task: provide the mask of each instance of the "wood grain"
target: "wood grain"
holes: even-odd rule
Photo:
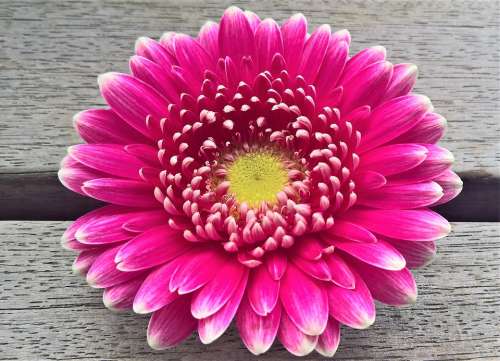
[[[83,280],[70,272],[73,255],[59,247],[59,238],[68,222],[0,222],[1,251],[0,258],[0,360],[118,360],[123,361],[186,360],[251,360],[255,359],[242,345],[234,328],[212,345],[204,346],[193,336],[182,345],[172,350],[158,352],[150,350],[145,341],[147,318],[129,313],[115,314],[102,307],[99,291],[88,287]],[[433,263],[415,272],[419,289],[419,297],[415,305],[399,309],[378,305],[377,323],[368,330],[360,331],[343,328],[342,343],[335,358],[340,360],[500,360],[500,225],[496,223],[455,223],[453,234],[438,243],[438,257]],[[276,343],[270,352],[259,358],[265,360],[282,360],[295,359]],[[306,360],[320,360],[319,356],[312,354]]]
[[[207,19],[219,19],[223,9],[233,2],[226,1],[159,0],[137,1],[87,1],[3,0],[0,4],[0,110],[2,116],[0,128],[0,171],[4,173],[35,172],[56,170],[67,146],[79,142],[71,124],[71,114],[88,107],[102,104],[96,84],[96,75],[110,70],[127,71],[127,59],[132,53],[133,43],[138,36],[145,35],[157,38],[165,31],[172,30],[194,34]],[[300,10],[308,17],[311,27],[328,22],[336,29],[349,28],[353,37],[353,51],[372,45],[382,44],[388,48],[390,60],[397,62],[413,62],[420,67],[420,80],[416,90],[430,96],[437,110],[449,120],[449,132],[443,144],[451,149],[457,158],[456,171],[483,171],[494,176],[500,176],[498,139],[500,135],[499,109],[500,91],[498,54],[500,6],[498,1],[435,0],[415,1],[285,1],[272,0],[264,2],[234,1],[238,5],[253,10],[263,17],[269,16],[281,20]]]

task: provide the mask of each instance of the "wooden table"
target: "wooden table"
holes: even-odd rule
[[[72,114],[85,108],[103,104],[96,83],[96,75],[110,70],[127,71],[127,62],[137,36],[159,37],[164,31],[172,30],[194,34],[207,19],[218,19],[229,2],[171,0],[127,1],[84,1],[0,0],[0,360],[247,360],[255,358],[244,349],[234,329],[210,346],[203,346],[193,337],[175,350],[152,352],[145,342],[146,318],[132,314],[113,314],[102,306],[99,292],[90,288],[70,271],[73,255],[59,247],[59,238],[69,220],[96,206],[96,202],[68,192],[57,182],[56,171],[67,146],[80,142],[70,123]],[[454,201],[438,210],[454,222],[452,235],[438,243],[438,257],[434,263],[416,272],[420,298],[414,306],[398,309],[379,305],[377,322],[365,332],[343,328],[343,340],[335,358],[348,360],[500,360],[500,232],[499,215],[500,164],[499,159],[500,119],[499,1],[316,1],[269,1],[235,3],[240,6],[280,21],[300,10],[308,17],[311,27],[328,22],[334,29],[349,28],[353,38],[353,51],[372,45],[385,45],[392,62],[413,62],[419,66],[420,78],[416,90],[426,94],[432,99],[436,109],[448,119],[449,130],[442,144],[452,150],[456,158],[455,168],[465,180],[464,193]],[[281,346],[276,345],[261,359],[274,360],[292,359]],[[315,353],[305,359],[321,359]]]

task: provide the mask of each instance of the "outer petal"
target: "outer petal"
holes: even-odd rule
[[[192,80],[201,85],[204,75],[205,70],[213,70],[215,63],[211,60],[209,55],[204,49],[196,40],[189,36],[184,34],[178,34],[174,39],[175,54],[180,66],[188,72]]]
[[[73,263],[72,268],[73,272],[80,275],[85,276],[88,270],[96,259],[99,257],[104,250],[100,249],[92,249],[94,250],[83,251],[76,257]]]
[[[154,197],[152,186],[142,181],[110,178],[101,178],[97,179],[94,179],[84,182],[82,188],[85,194],[96,199],[118,205],[146,208],[158,208],[160,204]]]
[[[339,345],[340,341],[340,326],[338,322],[334,319],[330,317],[327,327],[324,332],[320,335],[318,339],[318,343],[315,350],[323,356],[328,357],[333,357]]]
[[[304,356],[308,354],[313,351],[317,344],[318,340],[318,336],[311,336],[303,333],[298,329],[294,323],[288,316],[284,311],[281,316],[281,321],[278,334],[278,338],[285,348],[291,353],[296,356]]]
[[[381,174],[377,172],[373,171],[357,171],[353,176],[354,182],[355,180],[356,187],[362,190],[371,190],[379,188],[386,184],[386,178]]]
[[[163,68],[163,71],[169,72],[174,62],[174,58],[167,48],[158,42],[152,39],[145,37],[141,37],[136,40],[135,46],[135,50],[136,54],[140,56],[148,59],[154,62]]]
[[[265,266],[260,266],[252,271],[249,282],[247,294],[248,296],[249,302],[254,310],[258,315],[265,316],[269,314],[275,307],[277,303],[279,294],[280,282],[272,278]]]
[[[238,65],[242,56],[254,56],[254,34],[249,22],[243,11],[236,7],[232,6],[225,11],[220,23],[218,38],[221,57],[230,56]]]
[[[319,280],[324,281],[330,281],[332,276],[331,277],[330,269],[327,264],[323,259],[315,260],[309,260],[296,256],[292,257],[293,263],[305,273],[310,276]]]
[[[355,289],[355,276],[351,271],[349,267],[343,259],[336,252],[325,258],[330,270],[332,277],[332,281],[337,285],[344,288],[351,289]]]
[[[375,306],[371,295],[364,281],[357,275],[355,275],[356,279],[355,281],[356,287],[352,290],[339,287],[335,285],[331,286],[328,291],[328,295],[330,310],[330,315],[340,322],[350,327],[358,329],[363,329],[372,325],[375,319]]]
[[[281,318],[281,305],[278,303],[270,314],[264,317],[257,314],[250,305],[249,301],[245,298],[244,298],[239,308],[236,320],[239,333],[243,342],[249,351],[256,355],[264,353],[270,348],[277,334]]]
[[[326,55],[316,78],[315,83],[317,89],[317,93],[320,97],[324,94],[330,94],[331,90],[334,89],[343,71],[349,50],[349,44],[344,41],[339,41],[331,37]]]
[[[58,173],[58,178],[61,183],[67,188],[79,194],[86,195],[82,188],[83,184],[88,181],[93,179],[105,177],[106,174],[92,169],[83,165],[75,160],[69,156],[66,156],[61,163],[61,167]]]
[[[261,22],[256,31],[255,36],[256,49],[259,68],[260,71],[269,70],[273,56],[277,53],[283,54],[283,42],[280,29],[277,23],[271,19],[266,19]]]
[[[284,48],[284,57],[286,61],[287,68],[292,76],[295,75],[301,60],[307,33],[307,19],[301,14],[296,14],[286,21],[281,28],[282,32]]]
[[[379,62],[384,61],[386,57],[386,49],[381,46],[373,46],[375,47],[366,48],[359,52],[351,58],[349,60],[346,65],[344,70],[343,75],[339,83],[343,84],[347,82],[365,68],[370,65]]]
[[[307,40],[305,44],[298,73],[303,76],[306,82],[310,83],[314,82],[325,57],[331,36],[331,30],[329,25],[322,25],[315,30]]]
[[[144,279],[144,276],[140,276],[137,278],[129,281],[106,289],[103,294],[103,302],[106,307],[110,309],[116,311],[120,311],[132,309],[133,301],[137,291],[141,285]]]
[[[394,98],[408,94],[413,88],[417,79],[418,73],[418,69],[416,65],[412,64],[396,64],[394,67],[394,71],[384,98],[386,100]]]
[[[200,30],[198,38],[200,43],[208,54],[212,57],[213,64],[215,64],[219,57],[219,46],[218,41],[219,25],[214,22],[209,21],[204,24]]]
[[[296,266],[289,264],[286,272],[281,281],[280,294],[280,298],[287,313],[299,329],[307,335],[318,335],[322,333],[326,326],[328,318],[328,304],[325,290],[308,276],[301,272]]]
[[[450,225],[441,215],[429,210],[380,210],[358,209],[352,209],[347,215],[352,221],[361,225],[376,233],[389,237],[398,239],[420,241],[425,241],[438,239],[446,236],[450,231]]]
[[[328,234],[334,236],[346,239],[357,242],[366,243],[372,243],[377,242],[377,238],[369,231],[365,228],[357,224],[350,222],[347,220],[337,219],[334,224],[333,227],[328,230]]]
[[[422,267],[431,262],[434,257],[436,253],[436,246],[434,241],[423,241],[417,242],[411,241],[407,241],[391,239],[386,240],[393,245],[405,258],[407,267],[411,269],[416,268]]]
[[[266,263],[268,270],[271,275],[272,279],[279,280],[283,276],[286,270],[287,266],[287,259],[286,255],[278,251],[269,254],[266,259]]]
[[[147,334],[148,343],[153,349],[160,350],[175,346],[181,342],[191,334],[196,328],[197,320],[193,318],[189,311],[190,297],[184,296],[171,303],[160,310],[154,313],[149,322]]]
[[[462,190],[463,187],[463,183],[459,176],[452,171],[451,170],[447,170],[433,180],[436,182],[442,187],[444,194],[438,201],[433,204],[433,206],[446,203],[458,196]]]
[[[392,141],[394,143],[411,143],[434,144],[442,138],[446,130],[447,122],[445,118],[436,113],[428,113],[409,130]]]

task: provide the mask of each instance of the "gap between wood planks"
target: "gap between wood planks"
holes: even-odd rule
[[[81,196],[66,189],[59,183],[56,172],[42,172],[38,173],[0,174],[0,220],[72,220],[87,212],[100,206],[102,203],[93,199]],[[450,221],[463,221],[470,222],[474,221],[493,222],[500,222],[500,179],[485,173],[472,172],[459,174],[465,183],[462,193],[455,199],[447,204],[435,208],[435,210],[444,216]]]

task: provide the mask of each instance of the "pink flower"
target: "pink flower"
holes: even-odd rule
[[[462,182],[450,169],[453,159],[450,152],[435,144],[443,135],[446,120],[434,112],[428,97],[411,93],[418,72],[414,65],[388,63],[384,47],[368,48],[349,58],[350,35],[345,29],[334,33],[324,24],[308,36],[306,19],[298,13],[280,26],[270,18],[262,21],[255,14],[232,7],[225,12],[219,24],[207,22],[196,39],[183,34],[167,33],[158,41],[140,37],[130,64],[131,74],[109,73],[99,76],[99,87],[110,108],[85,110],[75,116],[75,126],[87,144],[71,146],[58,174],[62,183],[71,190],[110,203],[76,220],[63,235],[63,246],[79,252],[73,268],[85,276],[90,286],[104,289],[104,304],[111,309],[151,313],[147,339],[153,349],[171,348],[197,330],[202,343],[210,343],[223,334],[234,318],[246,348],[256,355],[267,351],[276,337],[293,355],[305,355],[314,350],[329,357],[335,353],[340,337],[340,324],[360,329],[370,326],[375,320],[374,299],[392,305],[413,303],[418,293],[410,269],[425,265],[435,254],[435,241],[450,233],[449,223],[427,207],[449,201],[460,192]]]

